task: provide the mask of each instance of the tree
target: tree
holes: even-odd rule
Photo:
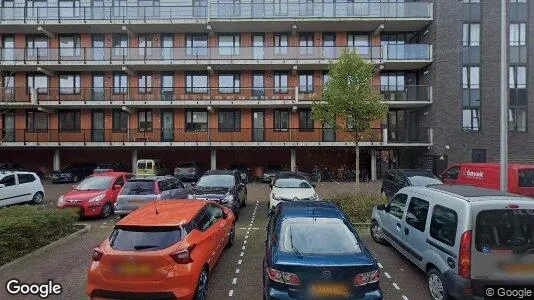
[[[330,63],[329,72],[329,79],[324,88],[322,101],[316,101],[313,106],[312,110],[313,118],[337,130],[349,132],[355,145],[356,189],[359,190],[359,176],[360,172],[359,163],[359,143],[366,133],[371,129],[372,121],[385,119],[388,112],[388,105],[382,101],[382,98],[372,81],[375,74],[376,66],[372,63],[364,60],[357,52],[351,51],[352,52],[345,51],[337,61]]]

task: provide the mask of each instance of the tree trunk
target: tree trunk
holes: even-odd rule
[[[359,189],[360,183],[359,184],[360,174],[360,166],[359,143],[357,142],[355,142],[355,169],[356,177],[355,175],[356,187],[356,192],[359,193]]]

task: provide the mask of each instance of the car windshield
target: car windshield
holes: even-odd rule
[[[284,178],[280,179],[277,179],[275,182],[274,187],[279,188],[297,188],[308,189],[313,187],[305,180],[300,179],[296,178]]]
[[[475,236],[475,246],[478,252],[490,253],[494,251],[512,251],[515,253],[523,253],[527,252],[534,255],[534,209],[496,209],[494,210],[486,210],[479,212],[476,219]]]
[[[81,191],[96,190],[104,190],[109,188],[114,179],[114,177],[106,176],[93,176],[85,179],[81,182],[75,187],[75,190]]]
[[[288,253],[295,253],[303,255],[341,255],[352,254],[362,252],[355,236],[341,219],[333,218],[288,218],[283,221],[280,232],[280,251]]]
[[[522,187],[534,187],[534,169],[525,169],[519,171],[519,186]]]
[[[234,176],[229,174],[221,174],[217,175],[206,175],[200,178],[196,185],[197,187],[201,187],[205,188],[214,187],[229,188],[234,186]]]
[[[177,166],[179,168],[193,168],[195,167],[195,163],[191,162],[187,162],[183,163],[179,163]]]
[[[147,195],[154,194],[154,182],[149,180],[131,180],[127,182],[126,182],[124,186],[121,191],[121,195]]]
[[[425,176],[427,175],[421,176],[417,175],[419,176],[411,176],[407,178],[412,186],[424,186],[436,184],[443,184],[440,180],[436,178],[431,175]]]
[[[268,165],[264,168],[267,170],[279,170],[283,169],[283,166],[280,164],[266,164]]]
[[[152,251],[164,249],[176,243],[182,239],[183,233],[181,228],[173,227],[117,227],[112,233],[109,239],[111,247],[116,250],[125,251]]]

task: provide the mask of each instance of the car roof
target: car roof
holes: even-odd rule
[[[231,175],[235,174],[235,170],[209,170],[203,175]]]
[[[128,172],[102,172],[100,173],[95,173],[91,175],[94,176],[111,176],[115,177],[118,176],[132,174]]]
[[[458,167],[462,166],[469,167],[494,167],[499,168],[501,164],[497,163],[457,163],[459,164],[455,164],[448,166],[451,167]],[[534,165],[530,164],[509,164],[508,167],[510,169],[525,169],[523,168],[533,169]]]
[[[129,181],[156,181],[166,179],[176,178],[174,176],[168,175],[156,176],[158,175],[133,175],[135,176],[128,180]]]
[[[179,226],[189,223],[207,203],[206,201],[198,200],[158,200],[148,203],[137,209],[119,221],[117,226]]]
[[[0,170],[0,175],[20,174],[29,174],[36,175],[36,173],[35,172],[27,171],[8,170],[7,170]]]
[[[296,201],[292,202],[282,202],[279,204],[280,208],[280,214],[282,219],[286,218],[305,217],[311,217],[332,218],[345,219],[344,215],[339,209],[336,205],[331,202],[327,201]]]
[[[402,189],[411,190],[416,190],[424,194],[427,191],[432,191],[441,193],[456,197],[468,202],[486,201],[503,200],[525,200],[534,203],[532,199],[530,198],[515,194],[487,188],[477,187],[466,185],[440,184],[424,186],[411,186]]]
[[[408,177],[423,175],[430,175],[434,177],[434,175],[431,171],[423,169],[392,169],[391,172],[394,172],[402,174]]]

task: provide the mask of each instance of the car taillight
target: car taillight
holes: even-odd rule
[[[192,257],[191,259],[190,255],[194,247],[194,245],[186,249],[175,252],[170,255],[173,260],[178,264],[187,264],[193,262]]]
[[[99,261],[103,255],[103,252],[97,248],[95,248],[92,255],[92,261]]]
[[[458,267],[458,275],[464,278],[471,278],[471,251],[472,235],[472,231],[467,231],[462,234],[460,244],[459,256]]]
[[[354,285],[357,286],[362,286],[370,283],[374,283],[379,281],[380,277],[380,272],[378,269],[369,272],[357,274],[354,279]]]
[[[270,279],[276,282],[283,283],[290,285],[299,285],[300,281],[297,275],[293,273],[285,272],[270,268],[266,268],[266,270]]]

